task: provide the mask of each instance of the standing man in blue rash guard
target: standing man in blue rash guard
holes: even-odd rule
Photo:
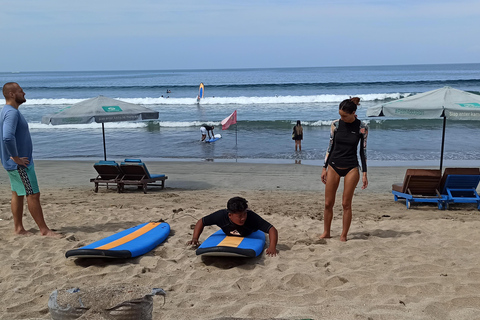
[[[60,237],[61,235],[49,229],[45,222],[42,209],[40,202],[40,194],[34,167],[32,155],[33,151],[33,146],[27,122],[17,108],[26,101],[23,89],[16,83],[6,83],[3,87],[3,94],[7,103],[2,109],[0,115],[0,142],[1,160],[2,164],[7,171],[10,179],[12,192],[11,208],[13,216],[14,226],[14,233],[22,235],[28,235],[32,234],[25,229],[22,222],[24,202],[25,195],[27,200],[28,209],[39,228],[41,235],[55,237]]]

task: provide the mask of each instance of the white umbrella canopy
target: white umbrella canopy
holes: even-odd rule
[[[449,87],[444,87],[439,89],[418,94],[401,99],[376,105],[368,108],[366,114],[370,117],[376,117],[381,116],[414,119],[433,119],[443,117],[443,126],[440,165],[440,170],[442,170],[443,160],[446,119],[457,120],[480,120],[480,95],[474,94]]]
[[[42,123],[55,125],[70,124],[102,123],[102,128],[104,151],[104,158],[106,161],[106,150],[105,139],[104,122],[111,122],[136,121],[152,119],[158,119],[160,113],[142,106],[102,96],[97,97],[85,100],[66,108],[55,114],[42,117]]]
[[[480,120],[480,95],[474,94],[449,87],[446,87],[418,94],[401,99],[376,105],[367,109],[367,116],[379,116],[409,118],[420,118],[429,119],[443,117],[454,120]]]

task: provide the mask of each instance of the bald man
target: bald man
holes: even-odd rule
[[[12,192],[11,210],[12,210],[14,225],[14,233],[21,235],[30,235],[31,233],[24,228],[22,219],[23,215],[24,197],[26,196],[29,211],[40,230],[41,235],[53,237],[60,237],[61,235],[56,233],[47,227],[40,202],[40,194],[34,167],[32,155],[33,151],[33,146],[27,122],[17,108],[26,101],[23,89],[16,83],[6,83],[3,87],[3,94],[7,103],[2,109],[0,115],[0,142],[1,160],[2,164],[7,171],[10,179]]]

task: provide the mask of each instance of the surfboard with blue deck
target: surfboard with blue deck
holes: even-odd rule
[[[152,250],[164,241],[168,236],[170,232],[170,227],[168,223],[162,222],[149,222],[130,228],[88,245],[77,249],[70,250],[66,252],[66,258],[72,257],[77,258],[133,258],[144,254]]]
[[[204,84],[202,83],[200,83],[199,88],[199,92],[198,96],[200,99],[204,98]]]
[[[238,236],[227,236],[221,229],[210,236],[200,245],[196,251],[196,255],[211,256],[225,256],[248,257],[257,257],[262,253],[265,245],[265,233],[259,230],[254,232],[248,236],[244,237]]]
[[[222,138],[221,134],[215,134],[213,138],[209,139],[206,139],[205,142],[208,143],[214,142],[220,139],[221,138]]]

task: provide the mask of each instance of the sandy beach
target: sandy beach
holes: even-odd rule
[[[164,289],[167,297],[154,297],[153,319],[373,319],[476,319],[480,311],[480,254],[478,248],[480,241],[480,213],[473,204],[455,205],[445,212],[432,204],[415,204],[407,211],[404,202],[394,202],[391,192],[391,183],[402,182],[406,167],[369,167],[369,188],[362,190],[358,187],[354,198],[353,219],[348,242],[340,242],[341,222],[341,196],[337,197],[331,239],[319,240],[323,228],[324,185],[320,182],[321,167],[295,164],[265,164],[198,162],[146,162],[151,173],[165,173],[168,177],[165,190],[151,188],[147,194],[132,187],[120,195],[115,189],[102,188],[95,194],[89,179],[96,175],[91,161],[35,161],[42,196],[41,199],[47,224],[66,236],[62,239],[39,237],[37,228],[26,209],[24,220],[26,229],[38,234],[27,237],[14,235],[10,204],[10,185],[5,171],[0,169],[0,237],[3,249],[0,258],[0,319],[51,319],[47,305],[52,290],[80,287],[135,285]],[[192,235],[192,226],[199,218],[225,206],[228,198],[239,195],[247,199],[251,208],[275,226],[279,231],[278,257],[268,257],[264,254],[255,259],[197,257],[193,249],[185,245]],[[96,259],[90,260],[65,259],[65,251],[82,246],[138,224],[160,219],[170,223],[171,234],[164,244],[139,258],[116,261]],[[200,241],[216,231],[218,227],[206,227]]]

